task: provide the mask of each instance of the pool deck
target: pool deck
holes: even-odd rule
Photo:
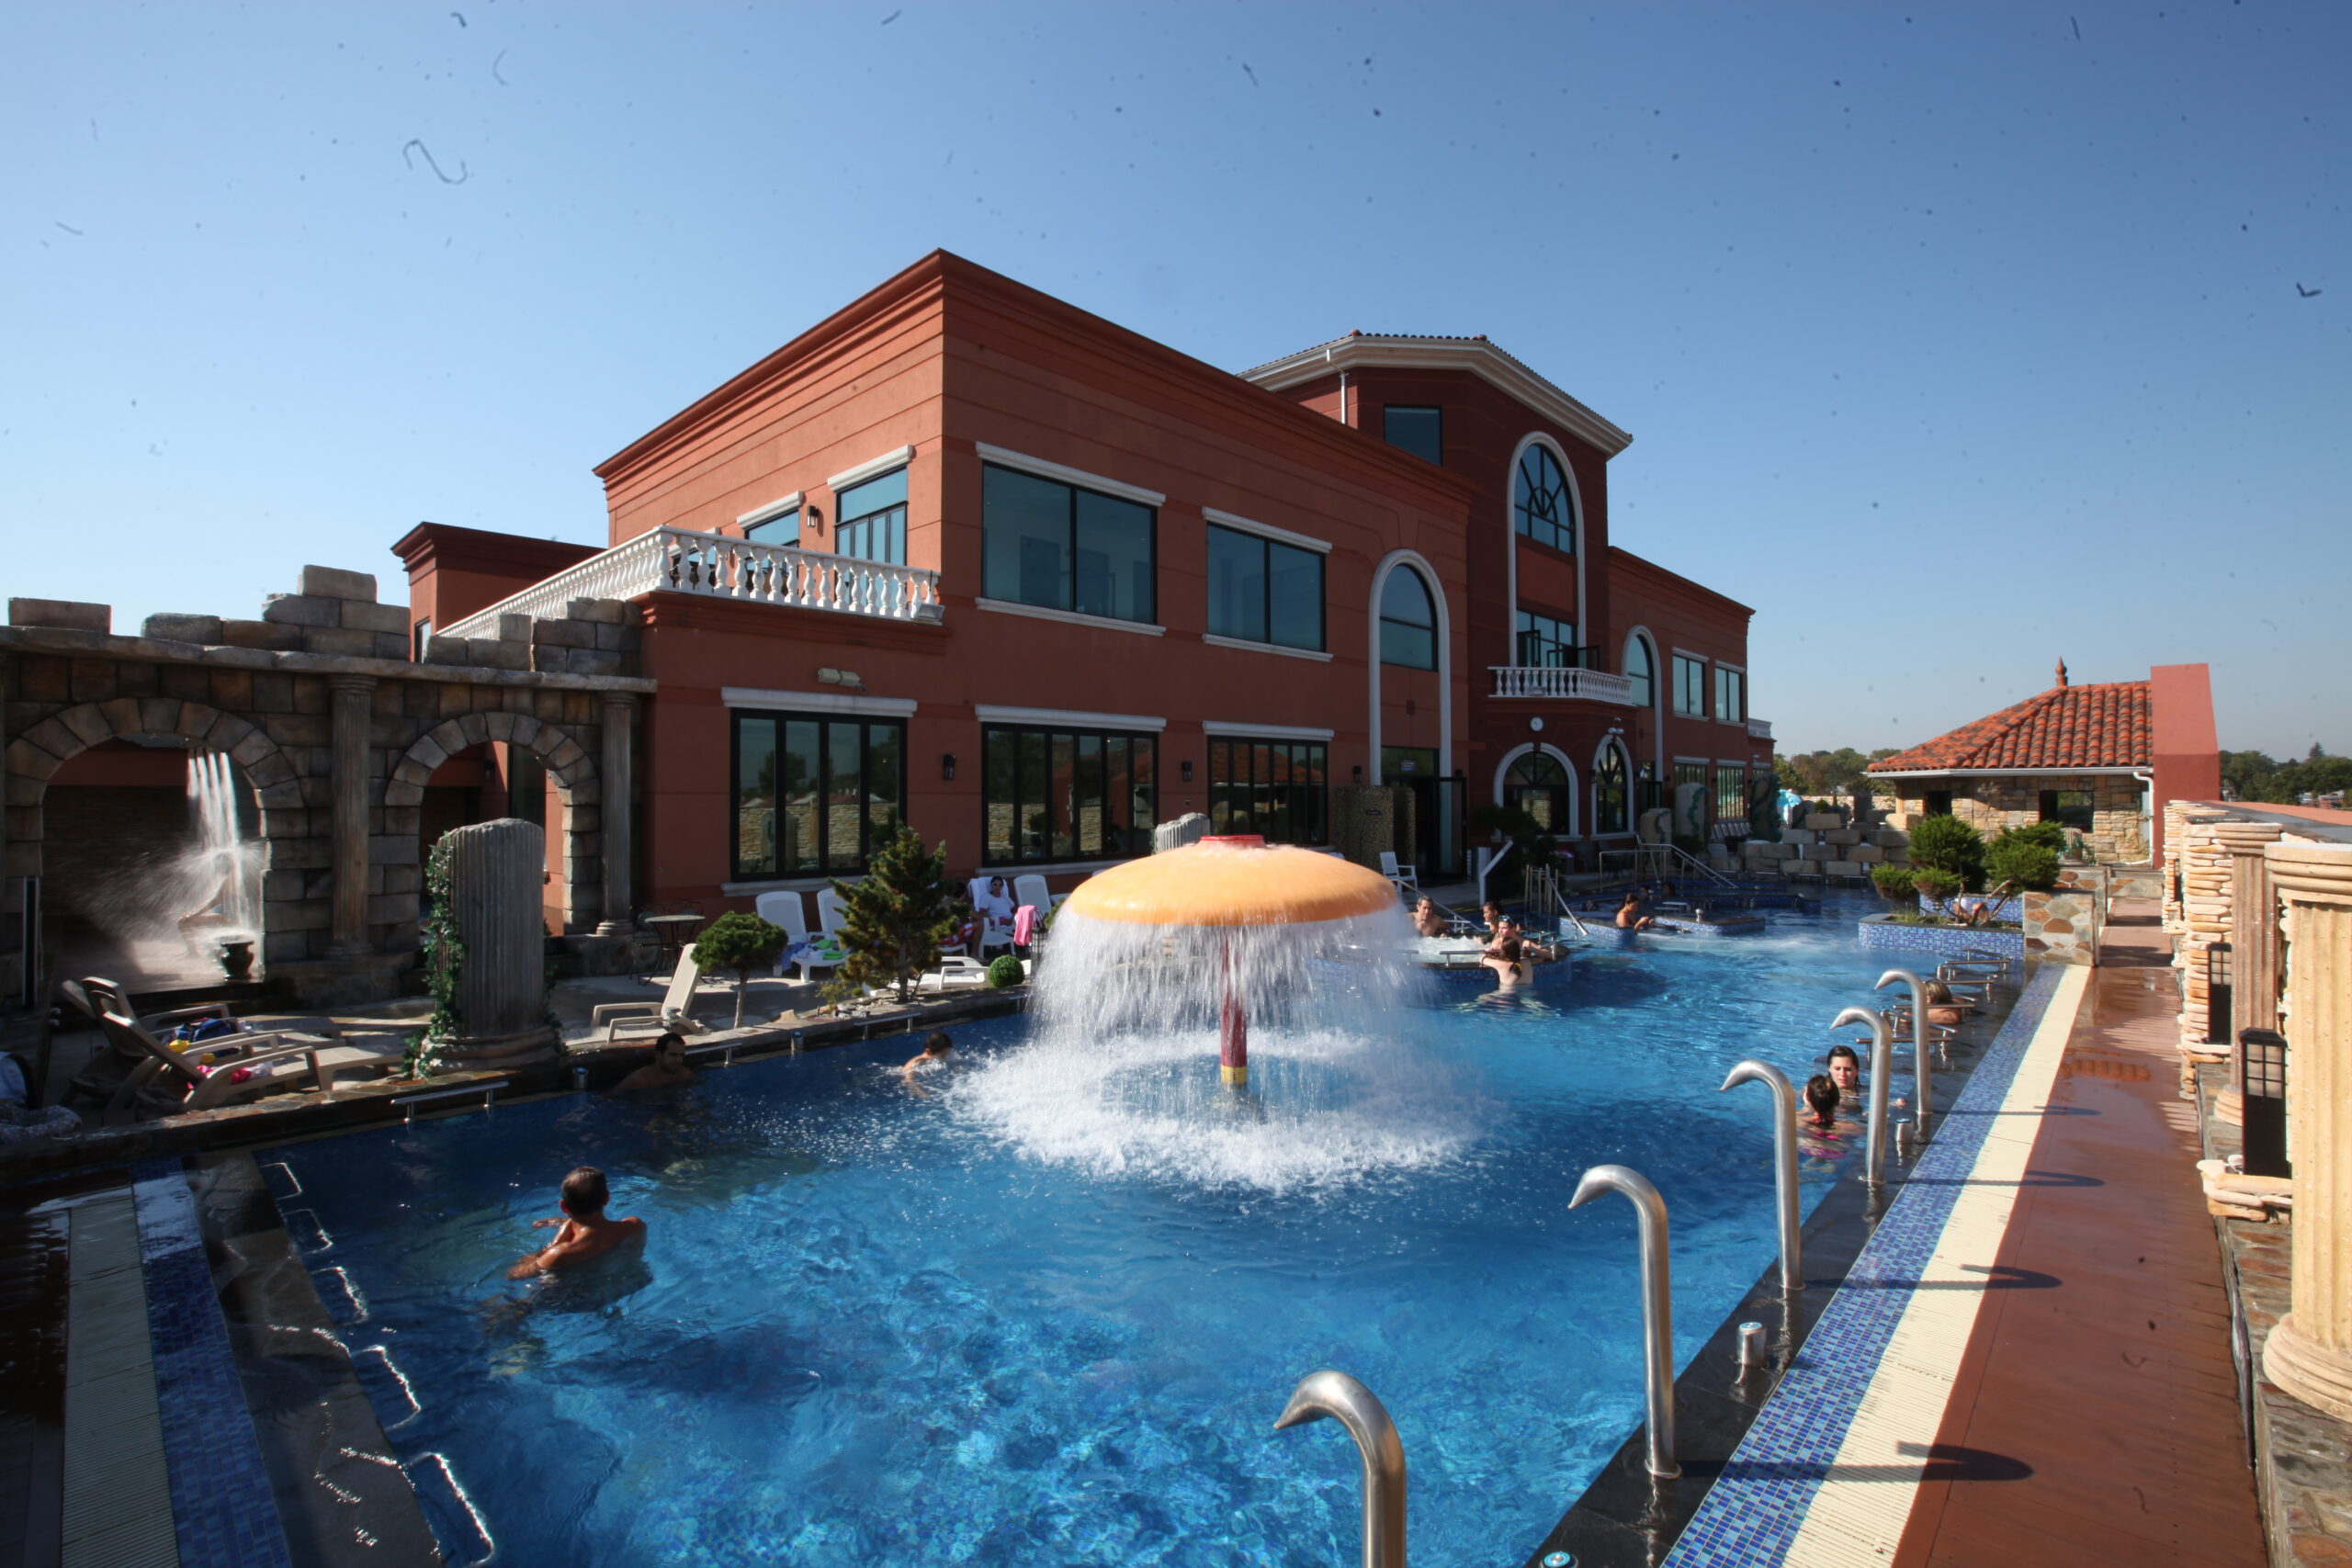
[[[1986,1291],[1933,1441],[1939,1461],[1920,1483],[1892,1562],[1902,1568],[2180,1562],[2227,1568],[2267,1562],[2243,1427],[2222,1263],[2192,1162],[2199,1153],[2194,1108],[2178,1099],[2177,995],[2162,931],[2126,919],[2114,922],[2058,1064],[2043,1117],[1995,1266],[2015,1277],[2052,1281],[2047,1289]]]

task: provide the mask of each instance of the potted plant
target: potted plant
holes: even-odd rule
[[[845,957],[826,991],[836,1001],[887,986],[895,987],[899,1001],[909,999],[921,975],[939,962],[941,944],[958,925],[957,889],[947,878],[944,845],[930,851],[911,828],[903,827],[874,854],[866,876],[856,883],[833,882],[843,903],[837,939]]]
[[[770,967],[791,939],[783,929],[756,916],[740,911],[724,913],[695,939],[695,963],[703,969],[733,971],[737,979],[733,1028],[742,1028],[746,991],[755,971]]]

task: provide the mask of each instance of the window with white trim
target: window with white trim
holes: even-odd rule
[[[908,468],[902,468],[847,488],[836,496],[835,554],[896,565],[906,565]],[[791,540],[763,538],[763,542],[787,543]]]
[[[1329,747],[1324,742],[1212,737],[1208,737],[1208,813],[1215,834],[1257,834],[1274,843],[1319,844],[1326,841],[1326,787]]]
[[[1505,771],[1503,804],[1526,813],[1546,831],[1560,835],[1569,831],[1571,825],[1570,798],[1571,785],[1567,772],[1557,759],[1540,750],[1528,752],[1512,761]]]
[[[989,599],[1150,624],[1155,616],[1156,508],[995,464],[984,465],[983,521],[983,594]]]
[[[1707,716],[1706,663],[1704,660],[1676,654],[1673,658],[1673,711],[1679,715],[1703,718]]]
[[[1634,705],[1645,710],[1652,705],[1655,698],[1655,657],[1647,639],[1637,635],[1628,640],[1624,672],[1629,681]]]
[[[1157,735],[1060,729],[1048,727],[988,725],[983,727],[983,863],[991,865],[1132,856],[1149,852],[1156,817]]]
[[[1429,587],[1418,572],[1401,565],[1391,570],[1383,587],[1379,609],[1380,658],[1383,663],[1430,671],[1438,669],[1436,615]]]
[[[1743,722],[1747,716],[1744,672],[1718,665],[1716,669],[1715,716],[1720,721]]]
[[[1213,635],[1318,651],[1325,649],[1324,565],[1321,554],[1214,524],[1207,526],[1208,631]]]
[[[831,874],[862,874],[872,853],[898,830],[905,797],[906,725],[902,720],[738,710],[732,713],[735,792],[731,822],[733,876],[738,881]]]
[[[1514,511],[1516,532],[1536,542],[1571,554],[1576,549],[1576,518],[1573,493],[1561,466],[1548,447],[1532,441],[1521,452],[1514,481]]]

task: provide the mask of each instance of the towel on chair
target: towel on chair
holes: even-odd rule
[[[1013,923],[1013,942],[1016,946],[1028,946],[1035,934],[1038,915],[1035,905],[1023,905],[1015,912]]]

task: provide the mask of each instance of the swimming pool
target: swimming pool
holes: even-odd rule
[[[1773,1256],[1770,1134],[1761,1089],[1713,1092],[1733,1060],[1758,1055],[1802,1078],[1827,1044],[1826,1020],[1868,993],[1883,963],[1858,948],[1850,912],[1777,917],[1770,934],[1734,943],[1649,939],[1580,952],[1566,980],[1510,996],[1438,988],[1383,1042],[1272,1037],[1254,1043],[1256,1085],[1279,1134],[1284,1101],[1309,1101],[1335,1130],[1314,1157],[1268,1163],[1262,1126],[1173,1126],[1126,1147],[1091,1123],[1030,1113],[1046,1090],[1021,1018],[957,1031],[972,1066],[935,1097],[910,1095],[894,1070],[914,1044],[904,1039],[734,1066],[662,1106],[572,1097],[288,1147],[289,1221],[397,1452],[415,1474],[447,1466],[506,1564],[625,1564],[747,1561],[1329,1565],[1357,1550],[1357,1461],[1336,1425],[1275,1435],[1271,1425],[1297,1377],[1329,1365],[1359,1376],[1388,1404],[1408,1450],[1414,1556],[1429,1562],[1520,1561],[1640,1418],[1634,1220],[1623,1202],[1565,1210],[1583,1168],[1614,1159],[1645,1171],[1671,1207],[1678,1355],[1693,1351]],[[645,1252],[588,1277],[518,1285],[503,1279],[568,1168],[603,1166],[619,1213],[649,1221]],[[455,1491],[420,1486],[453,1562],[484,1552]],[[1214,1054],[1122,1070],[1215,1078]],[[1808,1209],[1835,1172],[1812,1170]]]

